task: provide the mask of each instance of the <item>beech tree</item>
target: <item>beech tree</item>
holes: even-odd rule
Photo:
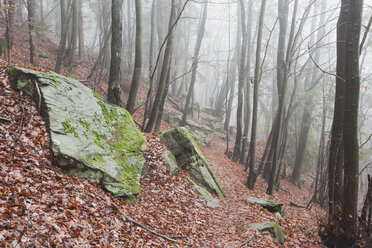
[[[344,200],[342,205],[343,209],[342,216],[342,227],[345,231],[342,238],[347,245],[352,246],[356,239],[357,229],[357,222],[358,218],[357,213],[358,194],[359,158],[358,125],[360,82],[359,57],[360,47],[360,38],[363,4],[363,0],[354,0],[349,2],[349,16],[347,24],[345,55],[345,61],[340,61],[340,63],[345,63],[345,96],[344,109],[343,132],[342,136],[344,143],[344,195],[343,193]]]
[[[121,83],[121,74],[122,52],[122,0],[112,0],[112,27],[111,50],[111,56],[110,71],[108,92],[107,99],[110,103],[120,106],[122,99],[122,95],[120,83]]]
[[[167,77],[170,64],[171,56],[173,45],[173,38],[174,30],[173,30],[175,23],[177,15],[177,5],[176,0],[172,0],[172,4],[168,27],[168,37],[164,53],[163,61],[163,65],[161,70],[161,74],[159,80],[158,90],[157,90],[153,105],[152,106],[151,114],[145,129],[146,132],[152,132],[157,117],[159,112],[159,108],[166,84]]]
[[[136,29],[135,56],[135,60],[131,86],[128,99],[126,108],[131,115],[133,112],[137,94],[140,82],[141,77],[142,61],[142,13],[141,0],[136,0],[135,2],[136,18]]]
[[[29,31],[29,35],[30,53],[30,63],[36,66],[37,64],[37,59],[36,61],[37,54],[36,56],[35,40],[34,18],[34,5],[33,0],[29,0],[27,1],[28,11],[28,15]]]
[[[196,79],[196,75],[199,61],[199,54],[204,35],[207,13],[208,1],[204,2],[203,12],[199,28],[196,42],[194,52],[192,66],[192,72],[190,84],[187,95],[182,117],[181,125],[185,125],[186,123],[188,112],[189,112],[191,97],[193,93]],[[191,106],[191,111],[193,111],[193,106]]]
[[[249,173],[247,185],[249,188],[253,189],[255,181],[256,175],[254,169],[256,157],[255,153],[256,149],[256,145],[257,123],[258,101],[258,94],[259,80],[261,60],[261,50],[262,36],[264,20],[266,4],[266,0],[262,0],[261,4],[261,8],[259,18],[258,30],[257,41],[256,55],[254,80],[253,99],[252,125],[251,130],[251,137],[249,151],[249,160],[246,161],[249,163]]]

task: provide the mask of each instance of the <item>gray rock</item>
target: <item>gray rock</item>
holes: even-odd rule
[[[180,167],[185,170],[189,171],[194,181],[202,186],[210,192],[219,196],[224,197],[223,191],[218,181],[204,156],[200,150],[198,146],[186,128],[180,127],[181,128],[172,129],[165,132],[160,136],[160,138],[172,153],[176,159]]]
[[[177,176],[179,175],[180,171],[178,167],[177,161],[176,160],[172,153],[169,151],[165,151],[162,155],[162,157],[166,165],[169,169],[172,175]]]
[[[210,146],[210,142],[213,134],[213,129],[210,128],[197,123],[196,122],[191,120],[187,120],[186,126],[195,140],[198,141],[196,142],[205,146]],[[181,124],[182,117],[178,115],[164,111],[162,118],[165,121],[176,127],[180,126]]]
[[[247,199],[246,197],[246,202],[249,203],[254,203],[259,205],[264,208],[273,213],[278,212],[282,212],[283,204],[284,203],[280,203],[273,201],[268,200],[252,197],[248,197]]]
[[[250,227],[257,230],[263,231],[267,230],[272,234],[273,234],[276,239],[283,245],[285,241],[285,232],[283,228],[278,224],[274,222],[270,222],[266,223],[255,223],[249,224]]]
[[[117,197],[124,197],[128,200],[133,200],[140,192],[140,178],[144,160],[142,153],[146,148],[146,140],[142,134],[136,127],[130,114],[125,110],[107,103],[95,92],[75,80],[67,78],[55,73],[44,73],[14,67],[8,71],[12,88],[19,90],[32,97],[37,104],[41,103],[40,113],[47,121],[51,138],[54,163],[70,174],[100,184],[107,190]],[[40,100],[38,90],[40,93]]]
[[[197,183],[193,180],[189,178],[189,181],[193,183],[196,190],[203,196],[207,203],[207,206],[212,208],[216,208],[220,207],[219,200],[213,197],[210,192],[209,192],[202,186]]]

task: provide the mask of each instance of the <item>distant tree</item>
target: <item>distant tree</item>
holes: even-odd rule
[[[14,0],[4,0],[4,9],[5,13],[6,25],[5,38],[6,42],[4,51],[5,50],[4,54],[6,58],[7,58],[9,63],[11,63],[11,54],[13,43],[14,38],[15,18],[16,8],[17,2]]]
[[[67,0],[60,0],[61,21],[61,27],[59,47],[56,62],[54,71],[58,73],[61,71],[62,63],[65,55],[66,49],[67,38],[68,24],[70,18],[71,12],[71,5],[67,6],[66,1]]]
[[[250,97],[251,92],[250,88],[251,80],[251,68],[252,46],[252,0],[248,0],[248,10],[247,17],[248,15],[247,28],[247,52],[246,61],[245,74],[246,72],[245,81],[246,79],[244,97],[245,110],[244,129],[243,133],[241,150],[240,159],[240,163],[244,164],[245,160],[246,151],[248,143],[248,136],[251,117],[251,95]]]
[[[263,30],[264,20],[266,4],[266,0],[262,0],[258,26],[257,42],[256,53],[255,70],[254,79],[253,102],[252,123],[251,132],[251,136],[249,152],[249,160],[247,161],[249,164],[249,170],[250,168],[248,179],[247,186],[252,189],[253,189],[256,178],[256,174],[254,170],[256,156],[255,156],[257,125],[258,100],[259,77],[260,75],[261,55],[262,34]]]
[[[36,66],[37,64],[37,63],[36,56],[37,58],[36,52],[35,43],[34,45],[35,39],[34,18],[34,9],[33,0],[27,0],[28,14],[29,31],[29,35],[30,53],[30,63]]]
[[[192,66],[192,72],[191,79],[186,100],[184,107],[181,123],[181,125],[185,125],[186,123],[188,112],[189,112],[191,97],[193,95],[194,87],[196,79],[196,75],[199,61],[199,54],[204,35],[207,13],[208,1],[205,1],[204,4],[202,16],[200,24],[196,41],[194,50]],[[193,110],[193,106],[191,106],[191,111]]]
[[[164,52],[163,63],[159,80],[158,90],[157,90],[154,101],[152,107],[151,114],[145,129],[146,132],[152,132],[155,123],[159,113],[159,107],[161,103],[162,96],[163,96],[169,69],[173,45],[174,25],[176,24],[177,4],[177,0],[172,0],[171,11],[168,27],[168,36]]]
[[[112,18],[112,27],[111,50],[111,56],[110,71],[108,92],[107,99],[111,103],[120,106],[121,104],[121,98],[122,94],[120,85],[121,79],[121,74],[122,52],[122,0],[112,0],[112,12],[111,10]]]
[[[312,64],[311,67],[313,73],[308,73],[305,78],[305,89],[308,93],[307,92],[305,103],[304,105],[302,118],[299,136],[299,142],[296,151],[296,156],[292,174],[291,177],[292,183],[296,184],[300,178],[301,174],[301,170],[303,166],[308,139],[309,134],[312,121],[313,111],[313,99],[310,88],[311,90],[314,84],[317,84],[319,79],[318,74],[318,68]],[[311,28],[310,44],[313,45],[314,41],[315,32],[317,28],[318,4],[316,4],[314,8],[312,21]],[[321,42],[324,37],[323,28],[319,28],[317,32],[318,36],[317,42]],[[314,53],[314,61],[319,64],[320,49],[316,49]],[[321,19],[322,19],[320,23],[324,23],[325,15],[321,14]]]
[[[132,81],[126,108],[128,112],[132,114],[134,109],[136,99],[139,86],[140,82],[141,73],[142,65],[142,11],[141,0],[136,0],[135,2],[136,20],[136,36],[135,41],[136,39],[135,46],[135,60]]]
[[[68,70],[71,70],[74,60],[74,58],[77,46],[78,38],[78,32],[79,12],[79,0],[73,0],[72,3],[72,13],[71,32],[71,36],[67,53],[66,57],[67,57],[66,63],[67,65]]]
[[[84,34],[83,17],[83,0],[78,0],[78,37],[79,50],[78,55],[79,57],[83,57],[85,53],[84,42]]]
[[[241,16],[240,19],[241,24],[242,40],[241,44],[239,65],[238,88],[238,95],[237,118],[237,131],[235,139],[235,143],[233,155],[233,161],[236,162],[239,160],[241,152],[242,135],[243,129],[242,131],[243,107],[243,95],[246,72],[245,71],[245,63],[247,44],[247,36],[246,17],[244,1],[240,0],[238,4],[240,11]]]

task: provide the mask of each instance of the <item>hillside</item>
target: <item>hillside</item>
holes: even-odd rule
[[[146,162],[147,172],[141,179],[141,192],[136,203],[130,204],[114,198],[95,184],[64,174],[61,170],[53,165],[50,150],[50,141],[45,122],[39,115],[36,104],[29,98],[11,89],[6,73],[9,65],[2,59],[0,65],[0,125],[0,246],[5,247],[181,247],[185,246],[202,247],[281,247],[268,231],[260,232],[249,227],[250,223],[273,221],[277,218],[265,209],[245,202],[245,198],[251,196],[269,199],[265,193],[266,185],[263,179],[259,178],[254,191],[248,190],[245,185],[247,174],[242,166],[231,162],[224,154],[225,142],[214,134],[211,147],[201,147],[227,195],[220,203],[221,207],[213,209],[207,206],[205,201],[194,189],[185,172],[178,176],[172,176],[161,158],[161,152],[166,148],[158,138],[159,133],[147,134],[148,148],[144,155]],[[284,220],[278,220],[286,231],[285,247],[322,247],[318,231],[319,222],[324,218],[325,212],[313,203],[311,210],[291,206],[290,201],[305,206],[312,196],[309,179],[304,189],[300,190],[284,179],[281,186],[284,190],[275,193],[275,200],[285,204]],[[23,46],[25,37],[19,34],[16,41],[13,58],[14,64],[27,67],[27,47]],[[52,60],[55,56],[56,47],[53,43],[38,40],[38,45]],[[53,70],[53,63],[40,59],[40,67],[45,71]],[[74,72],[83,80],[89,70],[77,67]],[[139,124],[142,120],[141,109],[134,116]],[[162,130],[170,128],[169,124],[164,123]],[[142,99],[146,90],[141,89]],[[171,241],[159,236],[166,235]],[[161,235],[153,234],[148,228]]]

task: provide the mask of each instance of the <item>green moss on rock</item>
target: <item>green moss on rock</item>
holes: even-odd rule
[[[161,139],[168,148],[172,153],[176,159],[180,167],[185,170],[189,171],[193,179],[198,183],[207,189],[208,191],[221,197],[225,195],[222,189],[209,164],[195,141],[190,134],[186,128],[180,127],[181,128],[172,129],[165,132],[160,136]]]
[[[285,232],[283,228],[278,224],[274,222],[270,222],[266,223],[255,223],[249,224],[250,227],[257,230],[263,231],[267,230],[271,233],[272,233],[275,238],[283,245],[285,241]]]
[[[95,92],[73,79],[64,77],[55,73],[45,73],[14,67],[8,71],[12,87],[17,90],[21,90],[38,102],[38,95],[35,90],[35,83],[37,83],[42,96],[41,114],[48,120],[49,129],[51,134],[52,148],[55,163],[69,173],[96,183],[98,182],[115,196],[129,198],[134,198],[140,193],[140,178],[144,160],[142,153],[146,148],[146,139],[136,127],[132,118],[126,110],[107,103]]]

